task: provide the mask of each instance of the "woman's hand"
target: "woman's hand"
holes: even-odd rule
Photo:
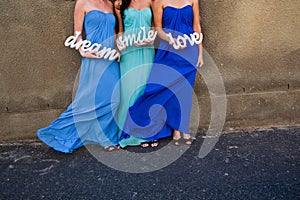
[[[85,58],[89,58],[100,59],[100,58],[101,57],[97,56],[96,51],[92,52],[94,51],[86,51],[86,52],[81,49],[83,48],[79,48],[78,50],[81,56]]]
[[[121,58],[121,54],[122,53],[118,52],[118,56],[116,60],[118,62],[120,62]]]
[[[203,58],[203,54],[201,53],[198,57],[198,62],[197,60],[196,68],[201,68],[199,67],[203,66],[204,63]]]
[[[152,40],[146,40],[141,43],[136,42],[133,44],[137,47],[150,46],[154,44],[154,41]]]
[[[167,42],[168,40],[169,44],[170,45],[176,50],[182,50],[186,48],[188,46],[183,46],[178,44],[178,40],[175,38],[170,34],[168,34],[168,38]]]
[[[117,48],[118,46],[119,51],[122,51],[126,49],[127,48],[125,43],[121,41],[120,37],[123,36],[121,34],[119,35],[118,33],[116,41]]]
[[[187,48],[186,42],[185,44],[180,42],[177,38],[175,39],[174,40],[178,43],[176,44],[180,47],[176,50],[182,50]]]
[[[180,47],[176,50],[182,50],[187,48],[187,46],[178,46]]]

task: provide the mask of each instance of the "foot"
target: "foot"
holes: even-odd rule
[[[193,140],[190,135],[191,134],[187,134],[183,133],[183,140],[186,145],[191,145]]]
[[[149,143],[145,142],[143,144],[142,142],[140,146],[143,148],[149,147]]]
[[[176,130],[173,133],[173,144],[176,146],[178,146],[183,143],[183,144],[187,145],[191,145],[193,140],[190,135],[190,134],[183,133],[181,137],[180,131]]]
[[[111,152],[115,150],[115,147],[113,146],[108,146],[104,147],[104,150],[108,152]]]
[[[155,140],[150,143],[150,144],[152,148],[155,147],[157,147],[159,143],[157,142],[159,141]]]

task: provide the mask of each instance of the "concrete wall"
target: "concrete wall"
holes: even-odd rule
[[[203,31],[205,36],[204,46],[215,62],[223,78],[226,90],[228,102],[225,129],[279,125],[289,125],[300,124],[300,13],[298,9],[300,5],[300,0],[251,0],[202,0],[200,4]],[[80,58],[77,52],[64,46],[64,39],[73,33],[73,15],[74,1],[52,0],[2,0],[0,4],[1,26],[1,45],[2,49],[0,71],[0,137],[4,140],[35,138],[36,129],[46,126],[62,112],[72,100],[72,93],[73,85],[80,66]],[[210,101],[209,94],[202,78],[198,75],[195,90],[200,101],[201,117],[201,128],[206,128],[209,122],[210,114]]]

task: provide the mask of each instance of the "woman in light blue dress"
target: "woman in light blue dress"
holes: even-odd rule
[[[119,143],[121,147],[141,145],[143,147],[148,147],[150,142],[152,146],[156,146],[156,143],[132,136],[130,133],[126,134],[122,134],[123,125],[127,115],[128,109],[143,92],[152,67],[155,51],[154,52],[153,42],[149,41],[150,42],[145,42],[141,45],[136,44],[128,45],[125,49],[121,49],[120,71],[121,77],[120,83],[121,93],[121,100],[118,115],[118,123],[120,128],[119,135]],[[141,32],[145,31],[146,36],[151,29],[152,21],[151,0],[136,1],[126,0],[121,1],[115,1],[115,7],[120,9],[116,9],[119,27],[119,33],[124,39],[128,36],[138,36],[140,31]]]
[[[62,114],[47,127],[37,131],[37,136],[46,144],[58,151],[66,153],[70,153],[74,150],[86,144],[95,144],[100,145],[109,150],[113,150],[118,143],[117,137],[118,127],[115,118],[119,103],[119,88],[117,84],[119,79],[119,64],[115,61],[101,59],[91,52],[84,52],[80,50],[82,57],[79,85],[74,100]],[[94,43],[98,43],[110,48],[114,49],[114,36],[115,18],[113,14],[113,4],[108,0],[104,1],[82,0],[77,0],[74,13],[74,35],[78,32],[82,32],[83,28],[86,34],[86,39]]]

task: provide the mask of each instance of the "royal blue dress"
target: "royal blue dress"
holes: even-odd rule
[[[116,123],[116,113],[118,108],[120,97],[118,82],[119,78],[119,67],[118,62],[101,59],[96,59],[82,58],[79,85],[74,100],[62,114],[47,127],[37,131],[37,136],[46,144],[58,151],[66,153],[70,153],[75,149],[87,144],[96,144],[104,146],[118,145],[117,135],[118,127]],[[102,47],[114,48],[114,36],[115,18],[112,13],[105,13],[99,10],[94,10],[87,13],[84,18],[84,27],[86,35],[86,39],[94,43],[102,44]]]
[[[167,41],[160,41],[159,47],[154,62],[144,93],[137,100],[129,109],[125,123],[123,128],[122,137],[125,138],[129,137],[129,134],[150,141],[171,136],[174,130],[178,130],[189,134],[188,128],[192,103],[192,94],[194,82],[196,74],[196,66],[198,55],[198,45],[191,46],[188,42],[187,48],[180,50],[175,50]],[[189,5],[182,8],[176,8],[168,6],[164,9],[162,18],[164,31],[167,33],[171,33],[175,39],[179,35],[187,34],[188,35],[194,33],[193,26],[193,7]]]

